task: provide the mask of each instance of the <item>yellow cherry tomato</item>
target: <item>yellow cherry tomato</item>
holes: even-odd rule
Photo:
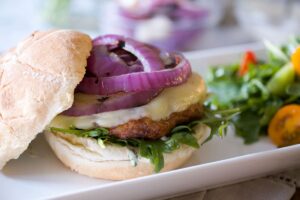
[[[273,143],[279,147],[291,145],[300,143],[300,105],[295,104],[291,104],[283,107],[277,111],[277,112],[271,121],[268,128],[268,134]]]
[[[300,76],[300,47],[298,47],[293,54],[292,53],[291,59],[294,69],[295,70],[297,75]]]

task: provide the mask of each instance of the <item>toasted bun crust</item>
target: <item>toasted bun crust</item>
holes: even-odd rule
[[[83,175],[86,175],[91,177],[112,180],[121,180],[134,178],[149,175],[154,173],[154,168],[148,159],[138,157],[137,167],[132,165],[129,158],[131,152],[133,152],[126,147],[121,147],[113,145],[108,145],[104,148],[101,148],[94,139],[82,138],[69,134],[57,133],[52,133],[46,130],[45,134],[46,138],[57,157],[67,166],[73,170]],[[182,147],[172,153],[164,154],[165,164],[162,171],[168,171],[182,166],[191,156],[196,149],[185,145],[182,146]],[[208,128],[202,125],[197,127],[196,132],[196,136],[198,139],[199,145],[206,137]]]
[[[42,131],[49,122],[59,113],[67,109],[72,105],[74,89],[83,77],[85,72],[86,60],[92,47],[91,40],[88,35],[68,30],[57,30],[46,32],[35,32],[15,48],[0,57],[0,170],[8,160],[16,158],[25,150],[38,133]]]

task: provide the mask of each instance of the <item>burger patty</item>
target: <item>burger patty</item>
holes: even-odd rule
[[[176,125],[188,122],[192,120],[198,119],[202,116],[203,106],[199,104],[194,104],[189,107],[185,110],[180,112],[173,113],[166,119],[158,121],[155,121],[147,117],[142,118],[137,120],[131,120],[124,124],[109,129],[111,134],[115,136],[123,139],[130,138],[137,138],[154,139],[158,139],[169,134],[170,132]]]

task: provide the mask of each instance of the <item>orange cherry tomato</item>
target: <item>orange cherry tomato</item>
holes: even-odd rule
[[[256,62],[256,57],[253,51],[246,51],[241,63],[240,67],[239,72],[238,71],[239,76],[243,76],[244,75],[248,72],[249,68],[250,63],[251,64],[255,64]]]
[[[268,128],[268,134],[273,143],[279,147],[291,145],[300,143],[300,105],[295,104],[291,104],[283,107],[277,111],[277,112],[271,121]]]
[[[295,70],[297,75],[300,76],[300,47],[298,47],[293,54],[292,53],[291,59],[294,69]]]

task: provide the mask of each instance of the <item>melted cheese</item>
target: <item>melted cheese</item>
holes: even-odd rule
[[[149,103],[143,106],[133,108],[101,113],[87,116],[73,117],[61,115],[57,116],[51,123],[49,126],[52,127],[68,128],[72,125],[78,128],[85,129],[94,128],[96,124],[96,126],[106,127],[108,128],[117,126],[126,123],[131,120],[136,120],[145,117],[147,117],[153,120],[157,121],[168,118],[170,114],[186,110],[190,105],[200,102],[201,103],[205,100],[206,96],[206,90],[204,82],[200,76],[196,74],[192,74],[190,78],[184,84],[177,86],[164,89],[160,94]]]

